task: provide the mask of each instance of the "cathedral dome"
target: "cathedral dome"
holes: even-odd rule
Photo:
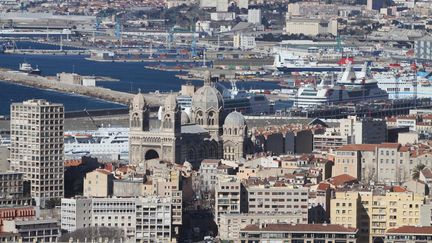
[[[223,98],[219,91],[215,88],[211,86],[207,85],[204,85],[204,86],[198,89],[195,93],[192,98],[192,108],[195,109],[201,109],[204,111],[206,111],[211,108],[218,110],[223,107]]]
[[[173,94],[169,94],[166,99],[164,105],[165,110],[176,110],[177,108],[177,103],[176,96]]]
[[[190,123],[190,119],[188,114],[184,111],[182,111],[181,116],[181,125],[189,124]]]
[[[229,113],[227,117],[226,116],[224,124],[225,126],[236,127],[241,127],[246,125],[246,122],[244,116],[240,113],[236,111],[232,111],[234,112]]]
[[[139,93],[134,96],[132,101],[132,105],[134,109],[140,109],[144,108],[147,104],[143,94],[141,93]]]

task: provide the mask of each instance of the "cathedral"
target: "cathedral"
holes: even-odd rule
[[[180,109],[175,95],[171,94],[167,97],[162,108],[162,119],[157,127],[150,127],[149,109],[143,94],[139,93],[133,98],[130,107],[129,158],[131,164],[145,166],[145,161],[157,158],[161,160],[181,163],[188,161],[197,169],[203,159],[216,159],[237,160],[245,157],[245,155],[253,152],[253,147],[248,130],[245,119],[241,113],[234,111],[228,114],[224,114],[224,101],[222,96],[211,82],[209,74],[203,86],[196,91],[192,98],[191,116]]]

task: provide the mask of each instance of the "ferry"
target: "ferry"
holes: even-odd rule
[[[360,73],[356,74],[352,65],[348,64],[344,72],[338,77],[334,75],[329,77],[323,77],[318,85],[308,84],[299,88],[294,98],[294,107],[314,107],[334,104],[338,104],[371,100],[388,100],[388,93],[384,90],[380,89],[376,80],[371,77],[369,68],[367,63],[365,63]]]
[[[85,156],[89,156],[96,157],[103,160],[127,160],[129,151],[129,141],[128,136],[129,132],[129,128],[111,127],[104,128],[99,128],[98,130],[86,131],[66,131],[64,135],[64,146],[66,159],[76,159]]]
[[[350,57],[343,57],[336,63],[321,63],[315,60],[293,54],[285,51],[281,51],[275,55],[274,66],[278,71],[286,73],[301,72],[341,72],[346,64],[354,62],[354,58]],[[388,68],[376,66],[372,66],[369,68],[373,71],[386,71]],[[356,71],[361,71],[363,65],[352,65],[352,68]]]
[[[378,83],[378,87],[386,91],[389,95],[389,99],[407,99],[415,97],[415,90],[417,87],[417,98],[432,98],[432,73],[422,72],[418,72],[393,70],[388,72],[378,73],[373,74],[374,79],[376,79]]]
[[[34,68],[31,65],[31,64],[24,62],[19,65],[19,71],[24,72],[29,74],[40,75],[41,73],[40,69],[38,67]]]

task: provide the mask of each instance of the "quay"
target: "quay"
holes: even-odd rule
[[[90,51],[88,50],[53,50],[35,49],[8,49],[3,52],[6,54],[15,54],[34,55],[90,55]]]
[[[381,101],[372,101],[353,104],[337,105],[331,105],[314,108],[307,108],[293,107],[291,110],[287,111],[288,116],[295,117],[340,119],[355,115],[361,117],[366,117],[383,118],[392,116],[409,114],[409,109],[428,109],[432,108],[432,102],[430,98],[420,98],[416,99],[405,99]]]
[[[63,83],[62,83],[53,78],[28,74],[16,71],[1,69],[0,72],[0,80],[7,82],[33,87],[44,89],[48,89],[63,92],[87,96],[121,104],[128,105],[134,94],[117,91],[101,87],[92,87]],[[146,99],[152,109],[160,106],[167,95],[168,94],[150,93],[146,95]]]

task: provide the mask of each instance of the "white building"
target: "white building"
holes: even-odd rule
[[[240,208],[241,199],[241,184],[240,180],[237,176],[223,175],[219,175],[218,178],[217,183],[215,187],[215,220],[218,226],[220,222],[220,216],[223,214],[240,213],[241,206]]]
[[[169,242],[171,238],[172,211],[171,198],[167,197],[147,196],[149,197],[107,198],[83,198],[85,197],[67,199],[63,198],[61,204],[61,229],[70,232],[80,228],[104,226],[107,227],[115,227],[123,229],[128,240],[142,240],[147,243],[152,239]]]
[[[200,3],[200,8],[215,8],[217,4],[217,1],[213,0],[201,0],[199,1]]]
[[[242,34],[235,34],[233,38],[233,47],[236,49],[246,50],[250,50],[256,48],[256,44],[255,37],[251,36],[247,36]]]
[[[219,12],[227,12],[228,10],[228,0],[216,0],[216,11]]]
[[[237,0],[237,6],[241,9],[248,9],[249,5],[249,0]]]
[[[63,138],[64,108],[62,104],[54,104],[50,103],[45,100],[29,100],[22,103],[12,103],[11,108],[11,146],[10,153],[11,169],[24,173],[24,179],[31,183],[31,196],[35,199],[38,206],[45,207],[45,202],[50,199],[63,198],[63,184],[64,164],[63,153],[64,155]]]
[[[432,37],[428,36],[425,36],[425,37],[415,40],[414,43],[415,56],[420,59],[432,60]]]
[[[261,9],[249,9],[248,12],[248,23],[257,24],[261,24],[262,22],[262,14]]]

